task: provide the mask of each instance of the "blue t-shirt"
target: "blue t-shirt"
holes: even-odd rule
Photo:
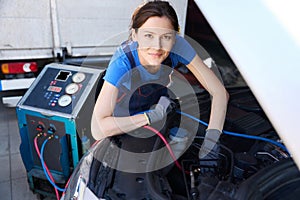
[[[122,46],[118,47],[111,60],[107,69],[104,80],[119,88],[118,84],[121,78],[124,80],[124,75],[128,74],[127,72],[131,70],[131,65],[129,60],[122,47]],[[172,62],[172,66],[170,67],[175,67],[179,62],[185,65],[189,64],[192,61],[196,54],[195,50],[192,47],[182,36],[176,35],[176,40],[174,45],[169,55]],[[137,48],[138,46],[137,42],[131,41],[127,43],[134,59],[136,66],[140,73],[141,80],[144,81],[158,80],[160,76],[161,70],[154,74],[149,73],[140,63],[138,56]],[[130,79],[128,76],[128,80]]]

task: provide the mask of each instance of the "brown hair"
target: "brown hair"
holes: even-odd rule
[[[153,0],[155,1],[150,1],[140,7],[137,8],[133,14],[130,28],[137,30],[139,28],[151,17],[161,17],[165,16],[166,17],[170,20],[173,27],[175,31],[179,31],[179,25],[177,15],[174,9],[170,4],[169,2],[165,1],[157,0]]]

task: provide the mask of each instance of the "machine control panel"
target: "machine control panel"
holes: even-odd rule
[[[24,101],[23,105],[64,113],[71,114],[75,108],[81,97],[84,96],[84,91],[87,87],[91,87],[89,83],[94,75],[92,69],[88,70],[78,67],[78,69],[73,66],[68,67],[66,64],[64,69],[50,66],[44,71],[38,83],[33,88],[27,96]]]

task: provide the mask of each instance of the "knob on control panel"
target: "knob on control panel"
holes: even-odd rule
[[[38,124],[36,128],[37,131],[43,131],[45,127],[41,124]]]
[[[47,132],[50,134],[54,134],[56,131],[57,130],[53,127],[49,127]]]

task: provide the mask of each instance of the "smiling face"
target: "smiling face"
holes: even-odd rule
[[[154,72],[158,70],[162,62],[166,59],[170,52],[175,42],[176,33],[170,21],[167,17],[150,17],[142,26],[135,31],[133,31],[132,38],[138,42],[138,53],[141,64],[147,68],[150,73],[154,69]]]

